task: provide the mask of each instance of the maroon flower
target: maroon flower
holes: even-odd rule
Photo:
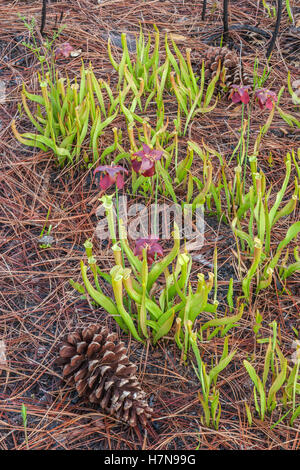
[[[232,85],[232,90],[230,95],[230,99],[231,97],[233,103],[237,103],[241,102],[245,104],[248,104],[250,99],[249,96],[248,92],[247,90],[252,87],[248,86],[244,86]]]
[[[56,49],[55,54],[55,59],[59,58],[61,56],[68,58],[73,50],[73,47],[67,42],[62,44]]]
[[[105,175],[104,176],[101,174],[99,185],[102,190],[106,190],[111,186],[115,183],[118,189],[122,189],[123,188],[125,183],[123,177],[122,172],[128,174],[128,171],[124,168],[120,166],[114,166],[104,165],[102,166],[98,166],[94,171],[94,175],[99,172],[103,173]]]
[[[132,157],[139,157],[132,160],[132,166],[135,172],[140,174],[146,177],[150,177],[154,175],[155,171],[155,161],[160,160],[163,154],[163,151],[155,150],[152,149],[147,145],[143,143],[143,150],[136,152]]]
[[[146,247],[147,253],[147,262],[151,265],[154,261],[155,257],[155,253],[158,256],[163,256],[163,250],[161,246],[160,246],[158,242],[159,238],[151,235],[149,238],[136,240],[136,243],[134,251],[134,255],[140,257],[138,258],[143,259],[143,249],[145,249]]]
[[[256,90],[255,94],[256,100],[257,98],[260,108],[260,109],[264,109],[264,107],[270,110],[272,110],[273,107],[277,99],[276,93],[269,90],[265,88],[261,88],[261,89]]]

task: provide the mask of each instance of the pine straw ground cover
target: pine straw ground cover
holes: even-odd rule
[[[254,411],[253,385],[242,361],[251,360],[256,369],[262,372],[266,345],[257,343],[253,330],[257,308],[263,317],[261,337],[270,336],[270,322],[277,320],[281,351],[290,359],[292,342],[295,338],[293,328],[299,331],[299,273],[288,278],[287,289],[283,292],[279,280],[252,298],[240,321],[229,333],[229,350],[237,349],[237,353],[218,379],[222,411],[218,430],[203,425],[200,420],[201,408],[198,396],[200,385],[190,361],[185,364],[171,334],[158,342],[156,347],[130,339],[101,308],[96,308],[71,288],[69,278],[80,281],[79,264],[84,257],[83,242],[94,237],[99,189],[94,183],[92,170],[81,170],[79,165],[61,170],[55,164],[51,153],[25,147],[17,142],[11,131],[10,123],[17,115],[22,81],[31,92],[37,92],[39,63],[20,43],[28,37],[28,32],[17,14],[34,17],[40,22],[41,1],[1,1],[0,79],[6,81],[7,95],[5,102],[0,104],[1,180],[1,258],[1,296],[0,339],[4,340],[6,360],[0,366],[0,449],[212,449],[299,449],[299,417],[291,427],[287,418],[273,426],[284,413],[280,405],[261,422],[254,412],[251,426],[246,417],[245,400]],[[107,37],[112,30],[116,35],[121,32],[137,33],[141,22],[145,31],[153,32],[152,25],[156,24],[160,31],[178,35],[181,48],[189,47],[199,55],[212,35],[222,29],[222,8],[218,1],[214,10],[209,3],[205,22],[201,21],[202,2],[158,1],[113,1],[71,0],[52,2],[48,5],[45,33],[50,37],[62,13],[65,26],[58,43],[68,42],[77,50],[82,51],[78,57],[57,61],[57,68],[62,75],[78,76],[82,58],[87,66],[91,62],[96,76],[116,82],[117,78],[107,55]],[[152,423],[144,430],[135,430],[106,415],[97,407],[79,399],[74,390],[63,384],[61,370],[54,364],[60,339],[68,330],[91,323],[97,322],[118,333],[126,344],[129,357],[138,367],[138,378],[154,411]],[[191,282],[195,286],[198,272],[206,274],[212,269],[214,247],[218,245],[218,298],[221,311],[225,311],[226,295],[230,278],[234,279],[235,296],[242,294],[238,274],[235,239],[229,226],[207,215],[205,229],[205,245],[193,262]],[[185,138],[215,148],[226,157],[230,155],[239,137],[241,107],[231,107],[227,97],[223,97],[213,111],[205,116],[196,115]],[[287,152],[299,146],[299,129],[291,128],[276,113],[270,129],[264,138],[258,165],[266,174],[267,185],[279,190],[285,175],[283,159]],[[278,93],[281,86],[286,85],[288,69],[293,79],[299,78],[299,31],[300,11],[294,8],[295,24],[293,27],[284,11],[276,47],[270,62],[272,69],[267,85]],[[249,24],[272,32],[275,23],[256,2],[232,1],[230,8],[230,24]],[[264,41],[259,37],[233,30],[231,38],[242,50],[245,70],[251,75],[256,54],[264,62]],[[221,357],[224,339],[217,336],[200,344],[205,363],[210,364],[211,357]],[[96,254],[102,267],[111,268],[114,264],[110,246],[97,244],[93,238]],[[52,224],[53,245],[46,249],[40,248],[39,237],[50,209],[47,227]],[[299,219],[299,205],[291,215],[277,226],[275,236],[279,243],[289,226]],[[265,121],[261,111],[254,110],[251,123],[250,148],[259,128]],[[285,91],[279,104],[287,113],[294,110],[289,94]],[[18,123],[21,132],[33,131],[30,124],[24,116]],[[27,445],[21,413],[22,403],[27,407]],[[293,168],[286,198],[292,197],[295,172]],[[102,149],[111,144],[105,133],[100,140]],[[211,315],[203,313],[200,323],[209,319]],[[121,50],[113,48],[114,55],[121,57]],[[272,153],[272,166],[267,160]],[[106,285],[105,294],[112,295]],[[195,166],[195,176],[201,171]],[[171,102],[169,112],[174,113]]]

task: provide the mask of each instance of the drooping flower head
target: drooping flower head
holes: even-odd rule
[[[56,59],[62,56],[66,58],[68,58],[73,50],[73,47],[67,42],[65,42],[58,47],[55,52],[55,59]]]
[[[94,170],[94,175],[99,172],[101,173],[99,184],[101,189],[105,191],[106,190],[113,185],[116,184],[118,189],[122,189],[125,183],[122,172],[128,174],[127,170],[121,166],[114,166],[105,165],[99,166]]]
[[[300,79],[293,81],[291,85],[292,87],[293,92],[292,96],[292,100],[293,104],[298,105],[300,104]]]
[[[137,157],[132,159],[132,166],[135,172],[140,174],[146,177],[150,177],[154,175],[155,171],[155,162],[161,159],[162,155],[163,155],[163,151],[156,150],[152,149],[147,145],[143,143],[143,150],[136,152],[132,157]]]
[[[160,246],[158,242],[159,238],[151,235],[149,238],[141,239],[137,240],[136,243],[134,251],[134,255],[140,257],[138,258],[143,259],[143,249],[145,249],[146,247],[147,253],[147,261],[150,266],[153,263],[155,258],[155,254],[158,256],[163,256],[163,250],[161,246]]]
[[[295,349],[291,357],[291,361],[295,364],[297,364],[300,360],[300,341],[298,340],[294,340],[292,344],[292,348]]]
[[[230,94],[230,97],[233,103],[237,103],[241,102],[245,104],[248,104],[250,99],[248,92],[248,89],[252,87],[248,86],[244,86],[232,85],[232,90]]]
[[[256,90],[255,95],[255,96],[258,101],[261,110],[262,109],[267,108],[267,109],[272,110],[272,109],[274,105],[277,100],[277,96],[276,93],[269,90],[265,88],[263,88]]]

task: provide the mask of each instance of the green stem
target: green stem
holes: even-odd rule
[[[239,151],[238,164],[241,165],[241,160],[243,144],[243,134],[244,116],[244,110],[245,106],[243,102],[242,104],[242,108],[241,125],[241,138],[240,147]]]
[[[250,129],[250,125],[251,107],[251,103],[248,108],[248,112],[247,131],[247,137],[246,146],[245,157],[244,166],[243,185],[243,193],[245,190],[245,181],[247,164],[248,156],[249,143]]]
[[[121,231],[120,226],[119,207],[118,188],[116,184],[116,197],[117,215],[117,219],[119,238],[120,238]],[[127,304],[130,316],[132,313],[131,304],[131,300],[129,296],[127,294]],[[124,250],[122,243],[121,246],[121,250],[123,267],[125,267],[125,263]]]
[[[156,229],[157,212],[157,208],[158,192],[158,180],[159,178],[157,173],[156,175],[156,179],[155,196],[155,206],[154,223],[154,236],[157,236]],[[155,261],[156,259],[157,254],[155,252]]]

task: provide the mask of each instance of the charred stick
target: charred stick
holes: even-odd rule
[[[203,1],[202,13],[201,18],[203,22],[205,20],[206,8],[207,4],[207,0],[203,0]]]
[[[42,0],[42,4],[41,21],[41,25],[40,32],[42,36],[43,34],[44,29],[46,22],[46,16],[47,10],[46,3],[47,5],[47,0]]]
[[[228,0],[223,0],[223,31],[224,39],[228,37],[229,28],[228,21]]]
[[[273,50],[275,45],[276,39],[278,35],[281,20],[282,10],[282,0],[277,0],[277,17],[275,27],[272,38],[268,47],[266,54],[267,58],[269,58]]]

